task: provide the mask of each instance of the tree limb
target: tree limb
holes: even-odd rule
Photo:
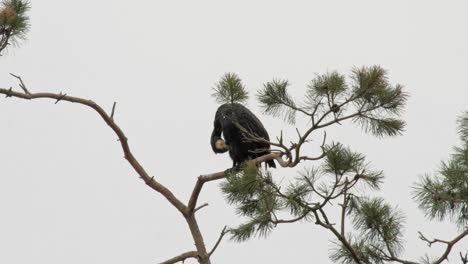
[[[45,93],[22,93],[2,88],[0,88],[0,94],[4,94],[13,97],[29,100],[40,99],[42,98],[60,100],[83,105],[95,110],[101,117],[104,121],[114,132],[117,136],[121,145],[125,158],[137,173],[149,187],[163,195],[168,201],[182,213],[185,213],[186,207],[170,190],[150,176],[143,167],[137,160],[132,153],[129,146],[127,137],[119,126],[114,121],[103,109],[103,108],[93,101],[77,97],[69,96],[65,94]]]
[[[159,263],[162,264],[173,264],[179,262],[183,262],[187,259],[190,258],[198,258],[198,252],[196,251],[188,251],[190,252],[186,252],[170,259]]]
[[[62,100],[68,102],[77,103],[89,107],[97,112],[108,126],[112,129],[119,139],[122,149],[124,153],[124,157],[130,164],[137,173],[149,187],[158,192],[166,198],[185,218],[190,230],[197,249],[198,261],[203,264],[209,264],[211,263],[197,222],[193,213],[188,213],[187,206],[180,201],[171,191],[148,174],[132,153],[129,146],[127,137],[119,126],[114,122],[113,118],[104,111],[102,107],[97,104],[93,101],[77,97],[69,96],[65,94],[47,93],[22,93],[14,91],[11,89],[0,88],[0,94],[4,94],[8,97],[14,97],[29,100],[45,98],[46,99],[55,99],[56,103]]]
[[[218,239],[211,251],[207,254],[210,256],[211,256],[217,248],[222,240],[224,236],[227,232],[226,231],[227,226],[224,226]]]
[[[429,240],[420,232],[419,231],[420,237],[420,239],[428,243],[429,247],[430,246],[434,243],[442,243],[447,245],[446,249],[440,258],[438,259],[433,263],[438,264],[439,264],[446,260],[454,245],[468,235],[468,228],[465,228],[464,232],[463,232],[456,237],[452,240],[450,241],[446,241],[438,239]]]

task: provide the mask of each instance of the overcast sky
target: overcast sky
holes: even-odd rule
[[[386,180],[382,191],[371,195],[383,196],[407,214],[405,257],[416,260],[425,253],[441,255],[442,247],[429,248],[417,238],[417,231],[442,239],[452,239],[458,232],[453,224],[428,222],[411,199],[411,186],[422,174],[436,171],[440,161],[449,157],[453,146],[459,144],[455,123],[457,116],[468,107],[468,82],[467,73],[468,51],[468,1],[244,1],[119,1],[66,1],[32,0],[31,18],[32,28],[27,41],[0,58],[0,87],[17,86],[9,72],[21,75],[31,92],[60,92],[91,99],[110,110],[114,101],[118,101],[115,118],[127,135],[133,152],[147,170],[183,200],[187,201],[197,175],[224,170],[231,165],[229,155],[214,155],[208,142],[217,105],[210,95],[215,82],[226,72],[238,72],[252,95],[248,105],[263,122],[272,138],[282,130],[292,138],[296,134],[294,128],[260,113],[253,95],[265,82],[275,78],[287,78],[292,85],[290,90],[299,100],[308,82],[318,73],[337,70],[348,75],[352,67],[378,64],[389,70],[390,82],[403,84],[410,96],[404,118],[408,124],[404,135],[396,138],[377,139],[348,124],[329,130],[328,140],[339,141],[366,155],[374,168],[386,171]],[[146,186],[125,161],[116,137],[95,112],[78,105],[61,102],[56,105],[51,101],[27,101],[0,98],[0,125],[2,140],[0,151],[0,263],[101,264],[155,263],[195,248],[184,218],[163,197]],[[331,235],[314,224],[281,225],[266,239],[253,239],[244,243],[224,241],[213,256],[213,263],[328,263]],[[199,202],[211,204],[198,213],[198,220],[208,248],[212,247],[224,225],[234,226],[241,222],[233,207],[228,205],[220,192],[219,182],[205,185]],[[293,177],[296,171],[279,169],[272,172],[277,179]],[[468,248],[466,238],[453,253],[453,264],[459,251]]]

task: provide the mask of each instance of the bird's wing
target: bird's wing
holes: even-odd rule
[[[236,111],[235,112],[237,116],[236,118],[239,125],[247,130],[247,131],[255,136],[260,137],[266,140],[269,140],[269,136],[266,130],[261,122],[250,110],[243,106],[239,104],[236,104],[235,107],[236,107]]]

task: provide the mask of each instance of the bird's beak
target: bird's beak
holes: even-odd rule
[[[224,140],[220,139],[218,139],[215,144],[216,148],[217,149],[221,151],[226,151],[228,150],[228,146],[226,145]]]

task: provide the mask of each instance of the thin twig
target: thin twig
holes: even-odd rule
[[[114,119],[114,115],[116,106],[116,101],[114,101],[113,106],[111,111],[111,115],[110,116],[112,120]]]
[[[59,95],[59,96],[56,100],[55,104],[56,104],[60,101],[64,99],[67,95],[65,92],[63,95],[61,91]]]
[[[195,208],[194,211],[195,212],[196,212],[201,209],[207,206],[209,206],[209,204],[207,203],[204,204]]]
[[[282,219],[272,220],[271,222],[276,225],[278,224],[287,223],[293,223],[301,220],[307,217],[309,214],[311,210],[310,209],[306,209],[306,211],[301,215],[295,218],[291,219]]]
[[[212,249],[208,254],[208,256],[211,256],[217,248],[222,240],[224,236],[227,232],[226,233],[227,226],[223,226],[225,227],[223,228],[219,237],[216,243]]]
[[[21,77],[12,73],[9,74],[16,78],[20,81],[19,86],[19,87],[23,89],[23,90],[26,94],[30,94],[30,93],[26,87],[26,86],[23,81]]]
[[[462,264],[467,264],[468,262],[468,254],[467,252],[464,256],[460,251],[459,253],[460,257],[462,262]]]

